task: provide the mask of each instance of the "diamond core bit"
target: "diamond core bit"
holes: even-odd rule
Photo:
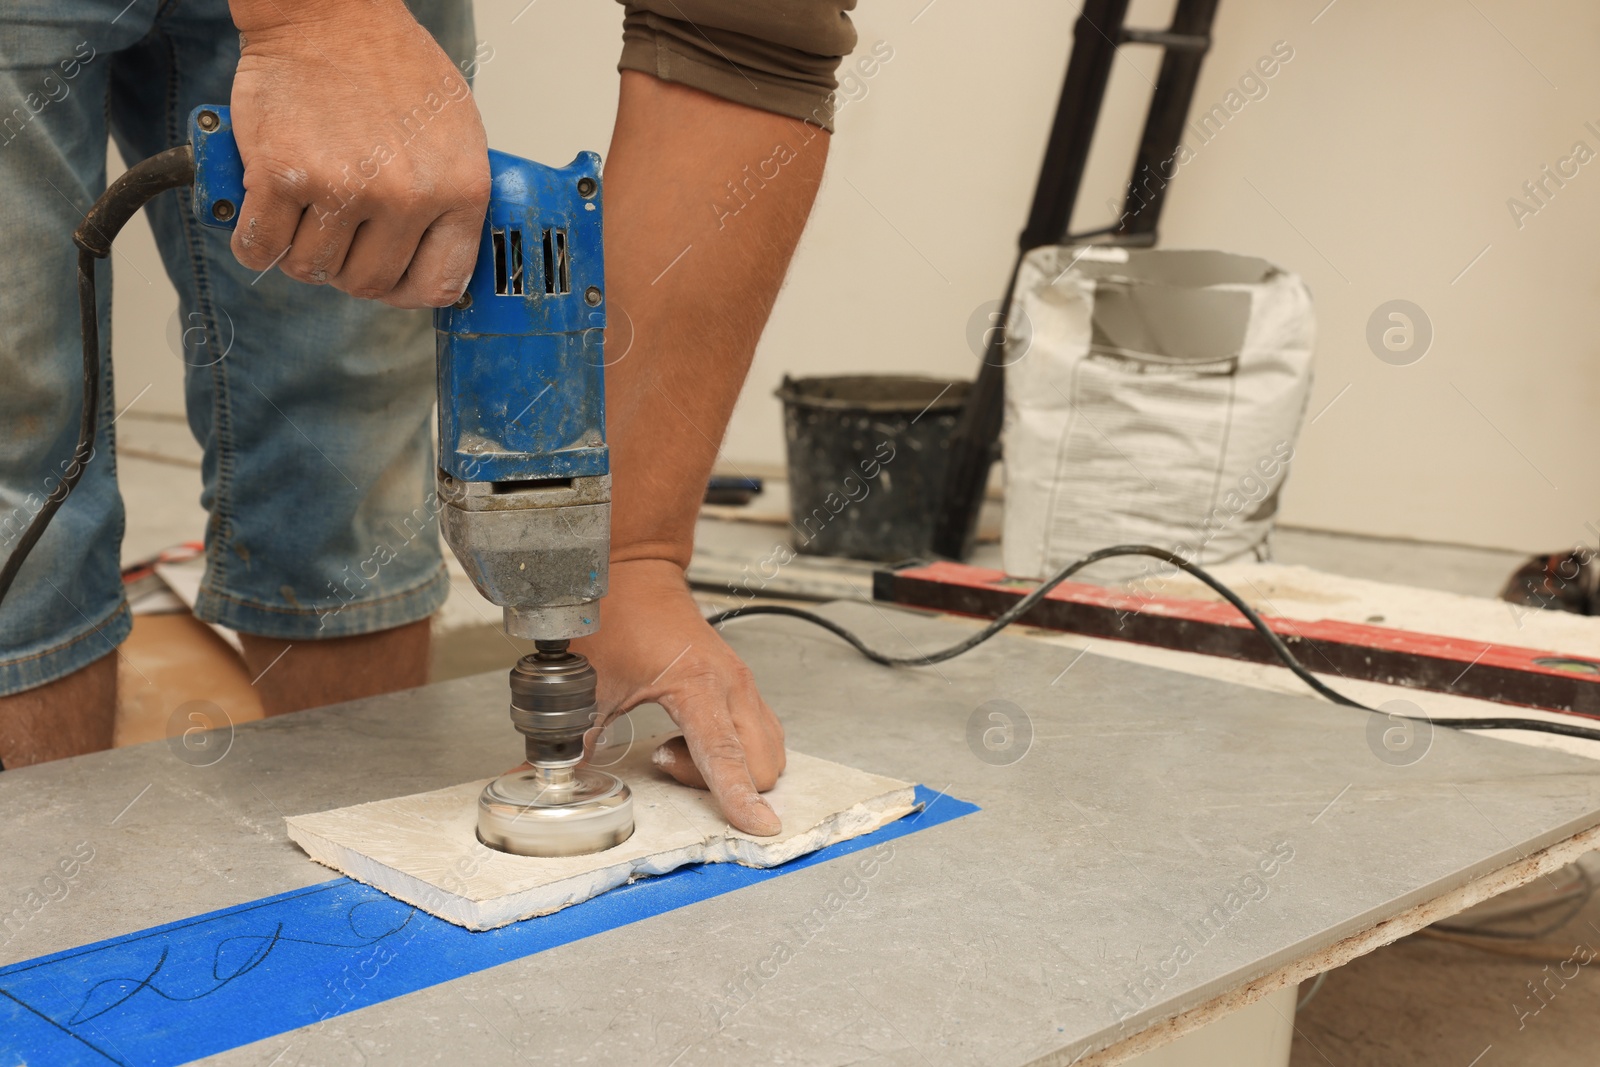
[[[580,855],[604,850],[626,841],[634,830],[632,791],[615,775],[581,765],[584,734],[596,720],[596,673],[584,656],[570,652],[566,641],[539,641],[536,652],[523,657],[510,673],[511,717],[516,729],[524,735],[529,768],[505,774],[487,786],[479,798],[477,836],[484,845],[516,855],[550,857]]]
[[[605,850],[626,841],[634,831],[633,806],[630,788],[614,775],[590,767],[566,768],[552,776],[537,768],[509,773],[490,783],[480,796],[478,808],[478,838],[487,846],[516,855],[542,857],[576,856]]]

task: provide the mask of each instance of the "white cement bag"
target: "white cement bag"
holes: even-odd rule
[[[1266,559],[1269,535],[1310,390],[1314,322],[1309,291],[1299,278],[1262,260],[1220,252],[1048,247],[1029,252],[1019,274],[1006,348],[1004,567],[1010,575],[1041,580],[1087,552],[1118,543],[1150,543],[1200,562],[1217,562],[1250,553]],[[1085,574],[1088,581],[1120,581],[1165,566],[1132,557],[1100,564]]]

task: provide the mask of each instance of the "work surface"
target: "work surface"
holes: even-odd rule
[[[841,861],[799,871],[219,1055],[216,1063],[504,1062],[627,1063],[1068,1063],[1600,822],[1600,778],[1590,760],[1439,729],[1422,757],[1406,765],[1373,737],[1392,724],[1364,713],[1003,637],[937,668],[895,672],[872,666],[826,633],[789,619],[751,618],[726,627],[799,750],[934,787],[982,810],[900,838],[820,929],[797,936],[797,924],[858,869]],[[160,743],[0,775],[0,901],[19,903],[84,842],[94,850],[65,892],[7,930],[3,964],[325,881],[329,875],[287,842],[281,817],[464,782],[502,768],[519,747],[506,721],[503,673],[242,727],[215,765],[191,766]],[[954,624],[841,604],[828,611],[889,651],[929,650],[971,632]]]

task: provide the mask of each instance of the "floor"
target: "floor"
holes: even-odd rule
[[[1600,1058],[1600,980],[1582,963],[1600,951],[1600,912],[1599,897],[1567,925],[1532,946],[1514,941],[1500,947],[1543,956],[1538,960],[1498,955],[1477,948],[1419,937],[1408,938],[1331,973],[1298,1017],[1292,1067],[1373,1067],[1405,1064],[1420,1067],[1479,1067],[1535,1063],[1543,1067],[1592,1067]],[[1376,539],[1289,528],[1275,534],[1274,559],[1340,574],[1491,597],[1525,556],[1515,552]],[[120,425],[119,471],[130,516],[123,557],[130,562],[203,534],[204,515],[198,505],[198,457],[185,426],[166,418],[140,419],[133,411]],[[438,680],[507,666],[517,652],[464,583],[460,583],[437,634],[433,673]],[[716,565],[704,590],[713,602],[732,575],[766,557],[783,532],[781,524],[705,520],[700,525],[701,556]],[[811,595],[865,595],[870,568],[846,568],[819,581]],[[995,547],[981,546],[979,561],[994,559]]]
[[[1375,538],[1282,526],[1272,535],[1274,562],[1302,565],[1335,574],[1475,596],[1497,597],[1510,574],[1532,554],[1498,549]],[[1563,546],[1539,546],[1546,551]]]
[[[1588,962],[1600,959],[1600,897],[1595,897],[1573,920],[1535,942],[1507,942],[1492,946],[1493,951],[1417,936],[1409,937],[1329,973],[1321,989],[1297,1015],[1291,1067],[1495,1067],[1536,1064],[1540,1067],[1590,1067],[1600,1060],[1600,981]],[[1542,891],[1538,882],[1519,893]],[[1497,954],[1509,951],[1538,959]]]

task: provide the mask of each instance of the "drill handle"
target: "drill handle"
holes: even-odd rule
[[[240,206],[244,197],[244,169],[232,128],[230,107],[218,105],[201,105],[192,111],[189,118],[189,130],[195,165],[194,197],[193,206],[197,219],[204,225],[231,230],[236,226]]]

